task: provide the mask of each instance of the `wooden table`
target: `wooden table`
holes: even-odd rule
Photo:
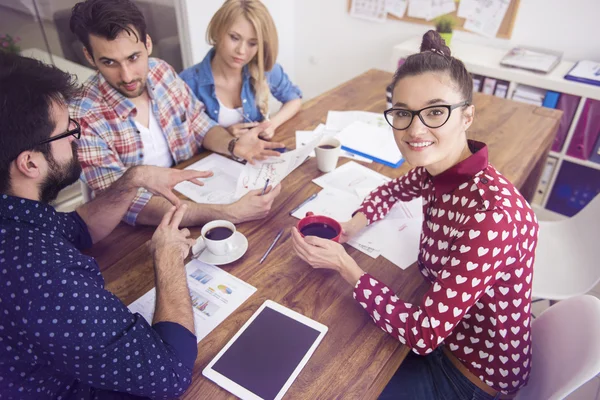
[[[329,332],[288,392],[286,397],[297,399],[326,399],[342,397],[346,399],[372,399],[379,395],[408,352],[407,348],[375,326],[368,315],[352,298],[352,288],[338,275],[330,271],[314,270],[294,255],[288,229],[262,266],[258,261],[280,229],[293,226],[297,221],[288,212],[320,188],[309,181],[319,176],[315,159],[310,159],[284,180],[282,193],[277,199],[269,216],[264,220],[240,224],[238,228],[249,240],[249,250],[240,260],[224,267],[226,271],[251,284],[259,290],[199,344],[199,354],[195,365],[193,382],[184,399],[207,398],[211,399],[232,398],[230,394],[202,376],[200,372],[266,299],[275,301],[328,326]],[[539,165],[544,162],[559,124],[560,112],[484,95],[475,94],[476,116],[468,137],[487,142],[492,164],[531,198],[540,173]],[[114,233],[94,247],[89,254],[97,255],[108,288],[128,305],[154,286],[152,260],[145,244],[152,234],[153,228],[132,228],[121,225]],[[294,148],[294,131],[311,129],[326,121],[327,110],[362,110],[380,112],[385,109],[385,88],[392,77],[389,73],[372,70],[306,103],[299,114],[280,128],[275,138]],[[347,246],[348,251],[364,269],[394,288],[401,299],[417,303],[427,287],[415,264],[404,271],[381,257],[375,260]],[[367,166],[390,177],[400,176],[410,170],[408,164],[395,169],[374,163]],[[201,229],[193,227],[192,234],[197,237]]]

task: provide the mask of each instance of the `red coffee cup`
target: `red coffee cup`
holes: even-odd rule
[[[339,222],[329,217],[321,215],[315,215],[311,212],[307,212],[306,216],[299,221],[297,225],[297,228],[302,237],[309,236],[316,236],[334,241],[338,243],[342,232],[342,228]],[[313,233],[304,235],[303,230],[314,223]],[[329,235],[322,235],[318,233],[332,233]],[[329,228],[335,232],[329,232]],[[334,233],[335,237],[331,237]]]

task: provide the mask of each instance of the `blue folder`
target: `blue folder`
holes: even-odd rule
[[[395,163],[389,162],[359,151],[353,149],[342,145],[341,148],[344,150],[362,157],[364,157],[384,165],[394,168],[398,168],[404,162],[404,158],[402,157],[399,161]]]
[[[577,82],[594,85],[596,86],[600,86],[600,75],[597,75],[597,79],[591,79],[573,75],[571,75],[571,72],[576,68],[578,63],[576,63],[571,69],[564,77],[564,79]]]

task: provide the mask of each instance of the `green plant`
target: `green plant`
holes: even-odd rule
[[[456,25],[456,21],[453,16],[448,14],[449,15],[444,15],[435,19],[435,25],[437,32],[442,33],[452,33],[453,31],[454,26]]]
[[[20,48],[16,43],[20,41],[20,37],[14,37],[8,34],[0,34],[0,51],[2,52],[15,53],[19,53],[20,49]]]

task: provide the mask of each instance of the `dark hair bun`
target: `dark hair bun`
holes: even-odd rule
[[[436,30],[430,30],[423,35],[420,51],[423,52],[431,51],[444,56],[451,57],[451,53],[450,49],[446,44],[444,39],[440,35]]]

